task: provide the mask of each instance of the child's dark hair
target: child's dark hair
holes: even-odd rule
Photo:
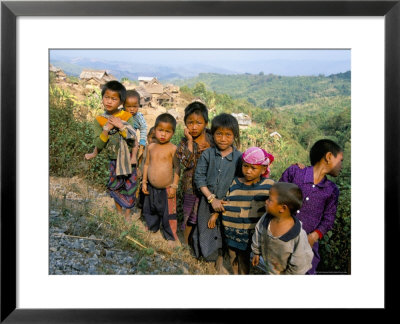
[[[118,92],[120,99],[121,102],[125,102],[126,96],[126,89],[124,85],[123,85],[119,82],[115,80],[114,80],[106,83],[102,88],[101,94],[102,96],[103,97],[106,90],[109,90],[113,91]]]
[[[138,101],[139,107],[141,107],[140,100],[140,94],[135,90],[127,90],[126,92],[126,96],[125,100],[129,97],[136,97]]]
[[[147,135],[148,137],[152,135],[151,134],[155,129],[154,125],[153,127],[150,128]]]
[[[287,205],[289,209],[292,216],[296,215],[298,210],[301,208],[303,201],[303,197],[301,189],[297,185],[293,183],[277,182],[269,190],[275,190],[278,196],[277,201],[278,199],[278,204]]]
[[[190,103],[185,109],[184,121],[186,124],[186,119],[192,114],[196,114],[202,116],[206,124],[208,123],[208,108],[203,103],[197,101]]]
[[[230,129],[233,133],[234,137],[234,142],[238,148],[240,145],[240,138],[239,125],[237,119],[231,115],[226,113],[222,113],[213,118],[211,128],[211,133],[214,137],[214,135],[218,128],[226,128]]]
[[[342,148],[336,143],[334,141],[327,139],[321,139],[323,140],[318,140],[312,147],[310,151],[310,162],[313,167],[316,163],[317,163],[323,158],[324,158],[327,153],[330,152],[336,157],[338,153],[343,152]]]
[[[176,120],[171,114],[167,113],[162,113],[164,114],[159,115],[156,119],[155,123],[154,128],[156,128],[160,122],[164,122],[169,123],[172,125],[173,129],[174,133],[175,132],[176,126]]]

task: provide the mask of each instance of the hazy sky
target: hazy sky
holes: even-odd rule
[[[305,64],[314,65],[315,73],[318,73],[318,67],[323,65],[326,66],[332,65],[340,72],[344,72],[350,69],[350,58],[351,54],[350,50],[262,50],[258,49],[250,50],[232,50],[228,49],[214,50],[154,50],[51,50],[50,55],[53,60],[61,57],[76,58],[80,57],[86,59],[141,63],[166,66],[177,66],[186,64],[200,64],[217,66],[225,69],[243,72],[258,72],[263,70],[263,66],[269,62],[279,62],[284,65],[286,62],[292,66],[297,60],[301,64]]]
[[[199,62],[210,63],[226,61],[258,60],[256,61],[281,59],[290,60],[310,60],[339,61],[350,60],[350,50],[259,50],[254,50],[56,50],[58,55],[68,57],[81,57],[97,59],[113,59],[121,61],[130,61],[134,60],[142,63],[155,64],[176,63],[180,62],[185,63]]]

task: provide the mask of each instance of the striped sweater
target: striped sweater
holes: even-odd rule
[[[224,228],[225,240],[228,246],[242,250],[249,250],[251,245],[251,238],[257,223],[261,217],[265,212],[265,202],[269,195],[269,190],[275,182],[270,179],[263,178],[258,182],[251,185],[247,185],[239,181],[238,177],[235,177],[228,191],[226,198],[227,204],[224,205],[225,211],[222,215],[222,223]]]
[[[135,130],[139,129],[140,133],[140,137],[139,144],[140,145],[146,146],[147,132],[147,124],[144,117],[142,113],[138,112],[132,117],[133,119],[133,126]]]

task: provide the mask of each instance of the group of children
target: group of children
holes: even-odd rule
[[[208,129],[208,108],[198,100],[185,107],[184,121],[185,125],[184,136],[176,147],[170,141],[175,133],[176,119],[166,112],[158,116],[145,141],[146,127],[143,116],[138,111],[141,96],[134,91],[128,91],[117,81],[110,81],[103,88],[101,97],[106,112],[95,119],[95,151],[85,156],[92,159],[101,149],[106,149],[110,160],[110,179],[107,185],[108,192],[114,198],[117,210],[122,213],[122,208],[126,208],[125,217],[129,220],[130,210],[135,206],[141,206],[145,225],[150,232],[161,231],[165,239],[171,242],[179,242],[176,206],[178,184],[183,192],[183,220],[181,228],[184,238],[184,243],[190,245],[196,258],[214,262],[218,273],[228,273],[223,264],[224,256],[228,255],[233,274],[249,274],[251,265],[256,266],[269,274],[314,274],[319,261],[318,242],[333,226],[339,193],[335,184],[327,179],[326,175],[336,176],[340,173],[343,156],[342,150],[334,141],[322,140],[316,142],[310,152],[311,166],[292,165],[282,175],[278,183],[269,178],[270,166],[275,157],[260,147],[252,147],[240,153],[240,135],[238,122],[232,115],[223,113],[214,117]],[[135,135],[136,129],[140,130],[140,148]]]

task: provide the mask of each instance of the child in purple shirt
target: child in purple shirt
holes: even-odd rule
[[[314,253],[314,257],[312,263],[312,267],[306,274],[315,274],[317,266],[320,260],[318,252],[318,240],[322,238],[328,231],[332,229],[334,223],[338,201],[339,191],[335,183],[327,179],[327,175],[337,177],[341,170],[343,158],[343,151],[337,143],[327,139],[323,139],[316,142],[310,150],[310,158],[311,166],[302,169],[297,165],[293,165],[284,171],[279,181],[295,183],[299,186],[303,194],[303,203],[302,207],[298,212],[297,217],[302,223],[303,228],[307,234],[309,243]]]

